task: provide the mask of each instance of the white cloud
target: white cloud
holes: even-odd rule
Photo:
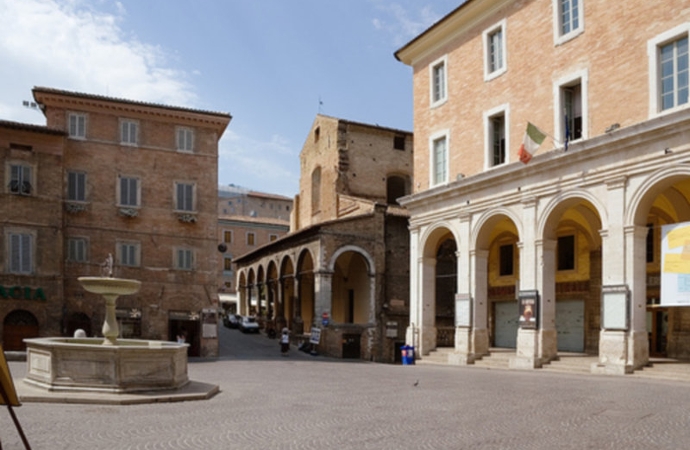
[[[298,193],[299,167],[299,158],[288,140],[282,136],[274,135],[267,141],[261,141],[245,137],[228,128],[221,139],[219,145],[219,184],[225,184],[236,183],[240,173],[244,181],[245,187],[259,191],[279,194],[291,197]]]
[[[169,67],[169,55],[159,46],[143,43],[120,28],[126,13],[122,4],[118,2],[114,4],[114,13],[99,11],[82,0],[0,0],[0,59],[4,62],[0,66],[0,119],[45,123],[41,114],[23,109],[21,100],[30,100],[32,86],[40,86],[182,106],[193,106],[197,100],[193,87],[187,80],[187,73]]]
[[[415,0],[404,5],[399,2],[390,2],[382,0],[372,0],[376,9],[382,12],[385,17],[373,19],[372,23],[375,29],[384,31],[391,35],[394,45],[399,47],[405,44],[424,31],[443,16],[435,11],[432,7],[428,5],[420,7],[418,2]]]

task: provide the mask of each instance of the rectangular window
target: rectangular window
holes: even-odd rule
[[[176,210],[181,211],[194,211],[194,184],[176,183]]]
[[[274,234],[270,234],[269,237],[269,242],[273,242],[273,241],[277,240],[278,236]]]
[[[505,133],[505,116],[502,114],[490,118],[491,139],[492,159],[492,167],[506,163]]]
[[[232,272],[233,268],[232,267],[232,257],[225,257],[224,260],[224,271],[227,272]]]
[[[433,156],[433,161],[432,168],[433,166],[432,185],[438,185],[447,181],[448,172],[447,143],[447,139],[446,136],[433,140],[432,148]]]
[[[83,262],[87,261],[86,250],[87,252],[87,243],[86,239],[82,238],[68,238],[68,251],[67,256],[69,261],[78,262]]]
[[[192,152],[194,147],[194,134],[192,129],[186,128],[177,128],[177,150],[185,152]]]
[[[587,97],[588,71],[585,69],[576,72],[557,81],[554,85],[554,121],[555,127],[554,136],[565,146],[566,143],[588,138],[588,101]]]
[[[511,243],[507,245],[501,245],[499,248],[499,262],[500,260],[499,275],[502,276],[506,276],[513,275],[514,265],[514,247]]]
[[[250,232],[248,233],[247,234],[247,245],[253,246],[254,244],[255,246],[255,234]]]
[[[503,68],[503,44],[502,29],[499,29],[489,35],[489,71],[494,72]]]
[[[394,142],[393,146],[395,150],[405,150],[405,137],[403,136],[394,136]]]
[[[86,200],[86,174],[82,172],[74,172],[70,171],[68,174],[68,186],[67,199],[71,201],[80,201],[82,202]]]
[[[575,237],[573,234],[568,236],[564,236],[558,237],[557,244],[557,271],[575,270]]]
[[[31,274],[33,271],[32,255],[33,253],[32,249],[33,239],[32,235],[28,233],[9,233],[9,240],[10,247],[9,256],[9,267],[11,273],[20,274]]]
[[[579,27],[579,0],[559,0],[560,4],[560,29],[561,35],[566,35],[578,29]]]
[[[446,66],[446,60],[445,57],[438,61],[431,66],[431,104],[434,106],[446,100],[447,93]]]
[[[22,195],[31,195],[33,190],[32,183],[32,169],[30,166],[21,164],[10,164],[10,180],[8,184],[9,190],[10,193]]]
[[[673,108],[688,103],[689,91],[688,40],[688,35],[660,47],[659,51],[661,110]]]
[[[582,138],[582,96],[581,85],[579,82],[569,86],[565,86],[562,88],[564,107],[564,119],[565,123],[564,138],[569,141],[576,140]]]
[[[135,243],[120,243],[118,247],[119,264],[124,266],[135,267],[139,266],[139,245]]]
[[[191,249],[177,249],[176,254],[176,268],[182,270],[192,270],[192,258],[193,254]]]
[[[226,243],[231,243],[232,241],[232,231],[230,231],[226,230],[225,232],[224,230],[224,240],[222,240]]]
[[[69,116],[69,137],[79,139],[85,139],[86,135],[86,114],[70,113]]]
[[[122,206],[139,207],[139,181],[137,178],[129,177],[120,177],[120,205]]]
[[[128,120],[121,120],[121,143],[125,145],[132,145],[136,146],[138,143],[138,123],[134,121]]]

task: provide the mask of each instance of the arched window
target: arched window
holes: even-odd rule
[[[315,214],[320,211],[320,204],[321,182],[321,168],[317,167],[312,173],[311,180],[311,198],[312,214]]]

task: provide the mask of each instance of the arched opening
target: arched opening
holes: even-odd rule
[[[35,316],[30,312],[23,310],[14,310],[5,317],[3,324],[3,349],[6,351],[23,351],[27,349],[23,339],[34,338],[39,336],[39,323]]]
[[[305,250],[300,257],[298,264],[297,272],[299,291],[297,302],[298,308],[298,315],[295,321],[295,328],[297,333],[306,333],[310,331],[314,316],[315,279],[314,270],[314,262],[311,253]]]
[[[335,261],[332,283],[332,319],[334,323],[357,324],[365,324],[370,321],[371,311],[371,293],[368,263],[362,255],[354,251],[344,251]]]
[[[643,200],[635,214],[635,225],[646,228],[646,236],[643,244],[635,247],[634,254],[639,255],[645,266],[645,292],[646,314],[645,318],[650,357],[666,357],[690,362],[690,306],[686,302],[690,297],[682,288],[690,279],[690,270],[686,270],[682,263],[686,250],[679,242],[684,242],[685,236],[690,237],[690,176],[683,174],[662,178],[652,186],[648,187]]]
[[[550,264],[543,264],[544,280],[552,280],[544,288],[542,295],[543,321],[542,327],[548,329],[553,328],[555,332],[555,351],[598,354],[601,323],[602,245],[600,233],[602,222],[598,211],[590,199],[574,196],[561,200],[550,213],[544,228],[544,260],[554,262]],[[555,305],[550,310],[550,299],[555,297]]]
[[[437,330],[437,347],[454,347],[455,295],[457,291],[457,246],[455,241],[451,236],[440,242],[436,254],[435,297],[435,322]]]
[[[288,257],[285,257],[282,262],[280,273],[280,284],[283,312],[283,316],[285,320],[285,325],[294,332],[293,327],[293,323],[295,315],[295,283],[294,268],[292,260]]]
[[[408,182],[406,178],[401,176],[392,175],[387,178],[387,204],[397,204],[397,199],[405,196],[408,192]]]

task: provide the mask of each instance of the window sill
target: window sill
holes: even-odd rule
[[[133,218],[138,216],[139,214],[139,210],[135,208],[131,207],[119,207],[118,212],[119,215],[125,217]]]
[[[178,212],[177,217],[180,222],[187,223],[196,223],[197,221],[197,214],[188,212],[184,213]]]
[[[66,212],[74,214],[82,212],[88,211],[88,208],[89,204],[75,201],[67,201],[65,204],[65,208]]]

